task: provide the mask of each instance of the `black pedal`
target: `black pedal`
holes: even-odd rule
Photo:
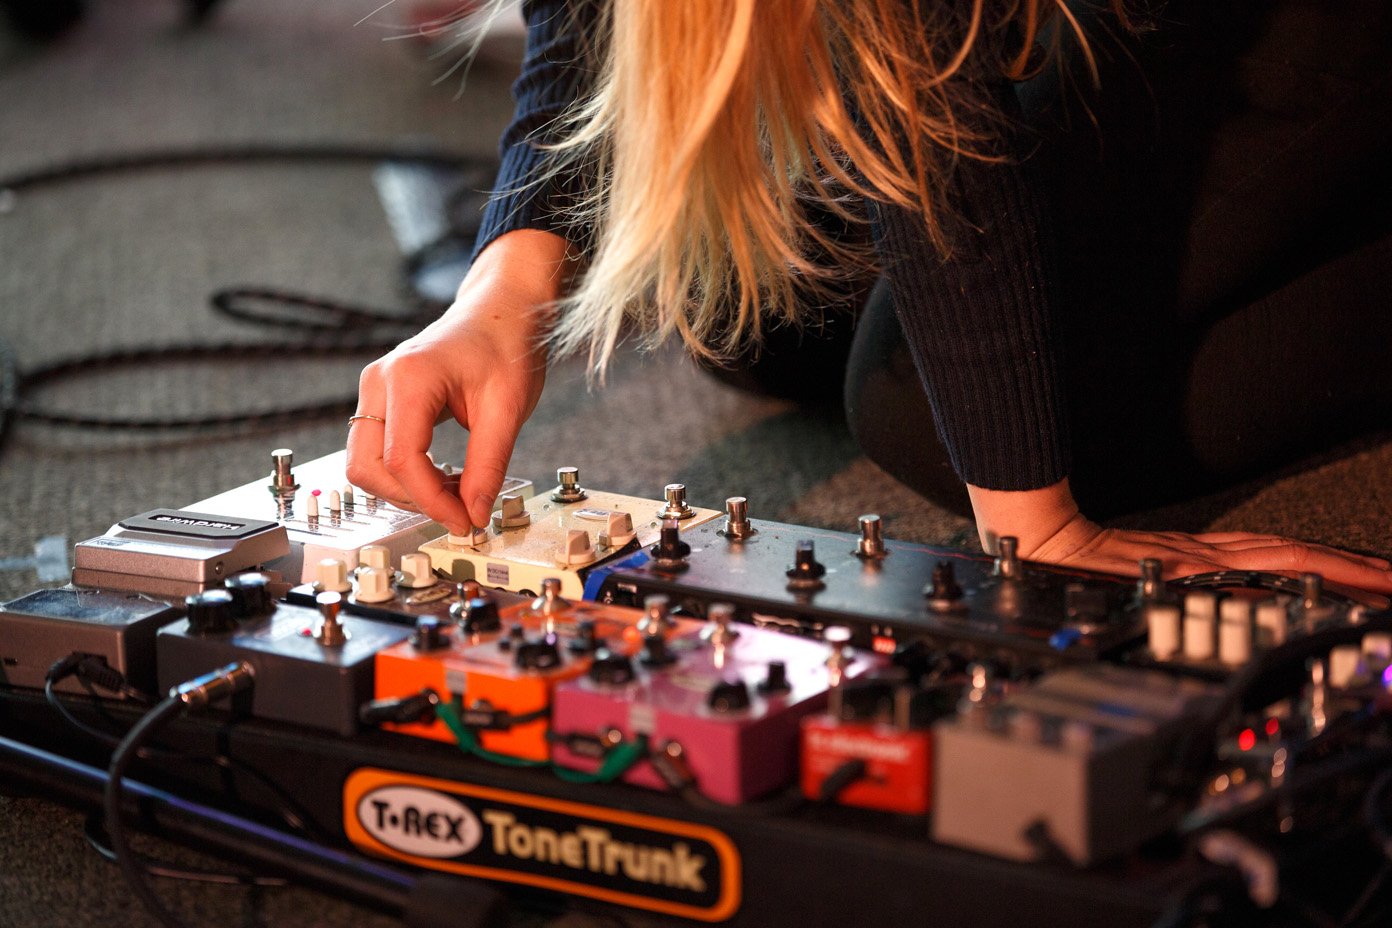
[[[155,644],[156,630],[183,617],[183,606],[137,593],[65,588],[37,591],[0,606],[0,683],[20,687],[43,688],[49,667],[71,654],[89,654],[104,660],[108,666],[120,672],[129,686],[149,694],[156,685]],[[54,686],[60,692],[86,693],[80,681],[69,677]],[[102,693],[113,698],[122,698],[118,693]]]
[[[851,627],[855,645],[888,654],[904,644],[920,641],[975,659],[1003,659],[1021,671],[1093,660],[1145,631],[1133,606],[1135,581],[1103,574],[1064,570],[1017,560],[1011,543],[1002,559],[939,547],[881,540],[878,516],[862,516],[859,535],[749,519],[740,505],[729,519],[693,526],[681,535],[691,548],[677,568],[648,550],[596,569],[587,583],[586,597],[604,602],[635,606],[654,593],[668,596],[676,613],[703,619],[712,603],[733,604],[735,620],[814,636],[833,624]]]
[[[358,708],[373,698],[375,654],[411,636],[411,628],[338,613],[336,601],[332,610],[282,603],[267,615],[230,623],[217,614],[226,600],[217,590],[201,597],[217,601],[191,603],[188,609],[201,617],[195,628],[187,618],[161,629],[157,639],[160,690],[164,691],[235,660],[250,664],[255,678],[251,693],[251,713],[256,717],[333,731],[348,737],[358,729]]]

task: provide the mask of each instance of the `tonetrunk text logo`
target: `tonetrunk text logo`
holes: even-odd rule
[[[733,842],[719,830],[696,824],[568,801],[373,768],[358,769],[344,784],[344,828],[350,840],[360,849],[428,868],[547,888],[659,912],[708,921],[726,920],[740,907],[741,863]]]

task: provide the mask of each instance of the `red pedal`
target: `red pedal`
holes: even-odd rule
[[[801,788],[807,798],[866,808],[913,814],[926,814],[932,806],[932,736],[922,706],[913,705],[932,695],[903,684],[896,689],[884,681],[865,681],[865,686],[850,685],[851,693],[840,700],[840,711],[804,718],[801,727]]]

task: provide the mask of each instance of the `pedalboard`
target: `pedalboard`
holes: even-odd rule
[[[201,511],[158,509],[122,520],[101,536],[78,543],[74,551],[73,584],[109,590],[144,593],[159,597],[182,597],[219,585],[232,574],[259,567],[290,551],[285,528],[275,522],[222,514],[210,509]]]
[[[727,517],[684,530],[678,543],[655,546],[597,569],[587,580],[586,597],[629,605],[655,593],[669,596],[677,613],[702,619],[713,602],[733,603],[736,620],[815,636],[828,626],[848,626],[855,645],[889,654],[902,644],[922,641],[970,659],[1001,657],[1026,670],[1091,660],[1144,634],[1135,610],[1136,581],[1100,574],[1062,570],[1015,559],[1012,542],[1004,545],[1001,557],[881,540],[878,516],[862,516],[860,535],[744,518],[744,500],[727,500]]]
[[[346,479],[346,451],[340,451],[296,466],[292,450],[281,448],[271,452],[271,475],[190,505],[188,509],[279,522],[288,534],[289,550],[284,559],[265,565],[280,572],[293,583],[314,581],[316,564],[325,557],[343,561],[350,570],[357,567],[357,551],[366,546],[386,546],[396,560],[445,533],[443,527],[421,513],[405,510],[351,486]],[[529,498],[533,492],[532,481],[508,476],[499,495]]]
[[[666,502],[584,489],[579,486],[576,468],[560,468],[557,488],[524,502],[501,503],[488,529],[478,529],[473,537],[445,535],[419,547],[430,556],[435,572],[454,581],[475,581],[485,586],[536,594],[544,578],[557,577],[562,581],[561,595],[575,600],[583,597],[588,575],[603,563],[658,541],[666,520],[684,534],[720,515],[719,511],[689,507],[685,501],[685,486],[674,483],[665,488]]]

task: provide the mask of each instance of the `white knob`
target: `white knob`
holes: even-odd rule
[[[359,568],[369,567],[382,568],[391,568],[391,551],[387,546],[379,545],[369,545],[362,547],[359,551]]]
[[[600,542],[610,547],[616,548],[624,546],[635,537],[631,514],[623,511],[612,511],[608,514],[606,529],[599,537]]]
[[[1199,661],[1212,659],[1215,652],[1215,619],[1212,613],[1206,613],[1202,612],[1186,612],[1183,621],[1183,651],[1186,659]],[[1188,603],[1186,598],[1186,609]]]
[[[378,567],[359,568],[357,575],[357,588],[355,597],[359,602],[370,603],[384,602],[393,599],[395,594],[392,588],[393,573],[389,569]]]
[[[1148,645],[1153,656],[1158,660],[1170,660],[1181,648],[1181,616],[1179,607],[1171,604],[1153,604],[1144,609],[1148,628]]]
[[[1278,599],[1259,603],[1255,611],[1255,618],[1258,636],[1263,646],[1268,647],[1279,646],[1286,641],[1289,618],[1286,604]]]
[[[1346,688],[1354,683],[1362,668],[1362,651],[1358,645],[1347,644],[1332,648],[1329,655],[1329,684],[1336,688]]]
[[[576,529],[568,530],[564,544],[556,550],[555,559],[562,564],[569,565],[581,565],[593,562],[596,558],[596,554],[592,546],[588,532]]]
[[[1229,666],[1239,666],[1248,662],[1252,655],[1252,612],[1250,603],[1245,600],[1230,598],[1222,601],[1218,638],[1218,655],[1221,662]]]
[[[347,570],[344,562],[336,558],[325,558],[316,564],[316,574],[315,587],[322,592],[332,592],[345,593],[352,589],[347,577]]]
[[[416,551],[402,556],[401,563],[401,571],[403,575],[405,586],[416,589],[431,587],[436,581],[430,557],[427,553]]]

